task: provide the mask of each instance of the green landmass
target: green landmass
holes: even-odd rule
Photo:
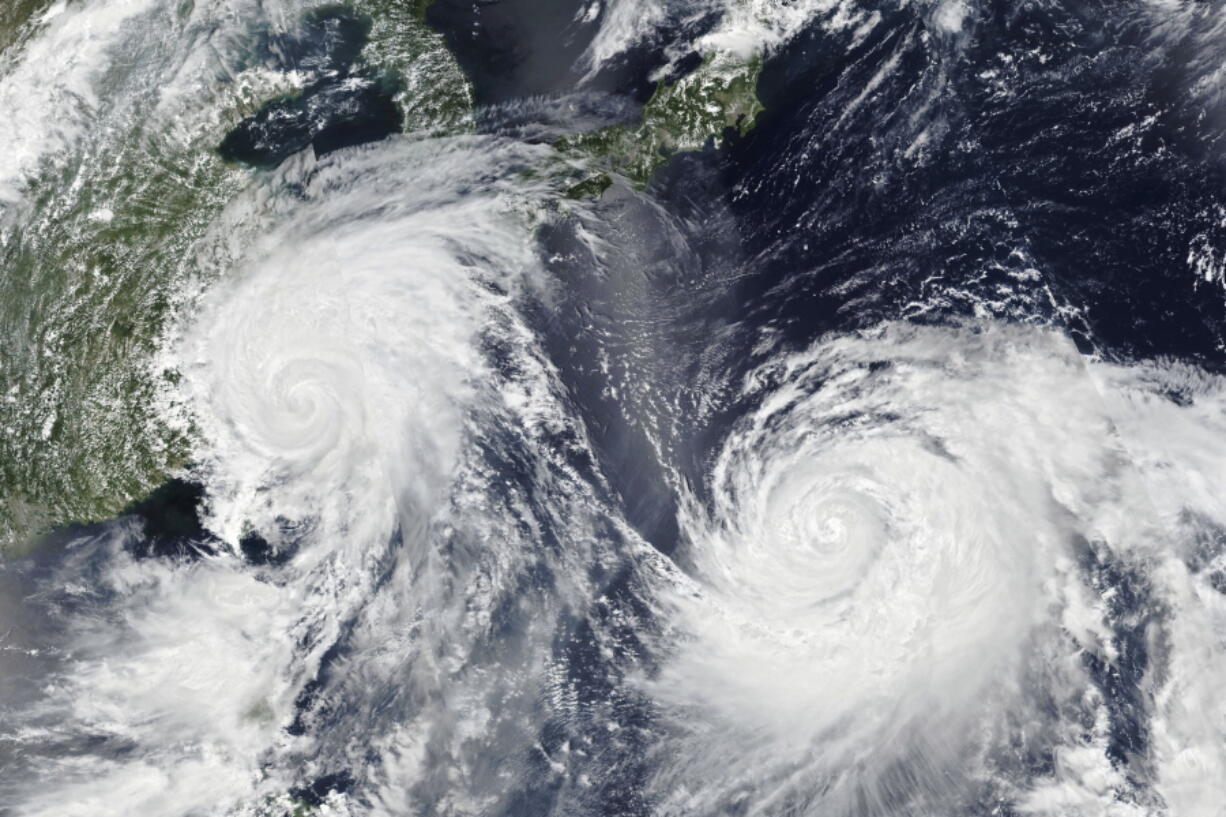
[[[415,0],[411,4],[398,0],[359,0],[353,7],[370,15],[374,22],[369,41],[362,54],[367,62],[397,74],[403,89],[396,99],[405,116],[405,131],[435,136],[470,130],[473,99],[470,85],[446,45],[443,37],[425,24],[425,11],[432,0]]]
[[[191,432],[163,415],[167,381],[177,373],[156,371],[154,362],[166,329],[194,273],[200,242],[225,205],[250,182],[250,172],[224,164],[213,149],[225,132],[274,96],[295,93],[292,84],[259,73],[238,77],[199,101],[206,125],[188,138],[144,126],[157,99],[139,105],[122,133],[102,134],[49,161],[26,190],[20,213],[0,229],[0,420],[0,554],[20,553],[42,532],[71,523],[111,518],[186,465],[192,447]],[[361,0],[355,5],[376,20],[364,56],[368,62],[403,78],[399,98],[408,131],[434,135],[470,129],[471,95],[467,82],[438,35],[428,29],[412,6],[389,0]],[[38,26],[30,17],[47,2],[10,5],[0,12],[0,41],[18,49]]]
[[[0,3],[0,55],[13,44],[26,29],[26,22],[37,13],[44,10],[51,5],[52,0],[6,0]]]
[[[184,462],[186,441],[157,415],[159,383],[150,366],[173,297],[172,282],[191,244],[220,209],[235,184],[218,160],[180,157],[163,142],[135,128],[120,151],[92,172],[77,161],[47,173],[28,191],[33,217],[4,233],[0,261],[5,273],[0,286],[0,368],[5,374],[0,418],[0,545],[11,549],[50,527],[111,516]],[[82,175],[90,182],[64,195]]]
[[[296,93],[291,81],[257,73],[237,78],[198,102],[212,124],[189,137],[159,132],[142,124],[156,99],[135,110],[125,132],[102,134],[48,163],[27,189],[23,213],[0,228],[0,435],[0,553],[17,553],[43,531],[74,522],[90,522],[114,516],[186,465],[192,449],[191,430],[166,417],[163,398],[177,373],[157,371],[154,362],[167,326],[179,313],[185,283],[199,272],[200,243],[223,208],[250,182],[250,172],[224,164],[213,149],[227,130],[277,95]],[[715,54],[675,83],[660,82],[637,123],[569,135],[555,143],[564,164],[562,198],[599,198],[620,176],[641,187],[670,156],[749,131],[761,107],[754,91],[762,62]],[[472,89],[441,37],[424,23],[427,0],[355,0],[354,7],[370,15],[374,23],[363,57],[370,64],[399,76],[406,132],[427,137],[472,130]],[[33,18],[48,0],[17,0],[0,8],[0,45],[18,50],[39,25]]]
[[[653,173],[676,153],[700,150],[709,144],[721,142],[727,134],[744,135],[753,127],[756,115],[762,108],[756,94],[756,84],[763,63],[759,56],[745,62],[729,55],[709,56],[696,70],[671,83],[661,80],[643,110],[641,121],[636,125],[611,126],[568,136],[558,141],[557,147],[564,152],[589,157],[601,168],[596,173],[615,172],[640,187],[645,186]]]

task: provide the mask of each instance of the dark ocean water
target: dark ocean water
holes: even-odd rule
[[[900,727],[886,744],[918,747],[873,764],[874,743],[840,772],[809,758],[814,749],[763,736],[781,727],[713,725],[690,731],[676,711],[701,722],[705,705],[740,688],[702,679],[783,674],[775,665],[700,663],[692,676],[667,669],[705,634],[670,619],[650,567],[662,556],[699,586],[720,571],[706,560],[696,506],[718,521],[730,495],[744,502],[758,483],[717,476],[740,440],[794,432],[792,414],[855,374],[844,415],[832,410],[757,466],[768,504],[793,498],[769,465],[839,429],[855,442],[909,432],[963,397],[955,377],[912,416],[896,401],[863,397],[908,381],[907,366],[947,373],[969,359],[981,380],[1006,379],[1024,333],[989,354],[974,339],[1000,325],[1053,329],[1076,349],[1041,345],[1017,377],[1044,375],[1043,361],[1075,371],[1082,357],[1113,366],[1194,365],[1208,378],[1226,368],[1226,260],[1213,260],[1226,233],[1221,102],[1213,78],[1226,53],[1213,4],[1181,4],[1164,19],[1151,3],[970,3],[955,28],[938,24],[939,5],[878,3],[860,9],[878,22],[866,32],[831,26],[832,9],[767,55],[756,90],[765,109],[743,137],[730,132],[701,151],[673,156],[641,191],[619,181],[594,204],[590,221],[560,219],[540,227],[531,240],[553,287],[515,303],[576,422],[530,439],[500,419],[471,434],[484,486],[468,507],[506,509],[513,534],[430,521],[446,570],[416,556],[403,526],[367,561],[367,599],[327,623],[295,630],[302,659],[282,747],[264,768],[291,768],[293,801],[337,813],[541,815],[961,814],[1089,813],[1021,805],[1041,780],[1064,780],[1063,744],[1083,738],[1116,778],[1098,793],[1123,814],[1169,813],[1158,788],[1154,679],[1173,672],[1169,611],[1146,562],[1067,522],[1067,571],[1100,600],[1101,643],[1065,645],[1066,663],[1037,648],[1021,660],[1019,703],[977,750],[949,749],[937,726],[903,720],[930,675],[917,670],[897,700]],[[572,100],[590,120],[629,121],[652,94],[654,72],[693,70],[698,39],[721,23],[716,4],[678,10],[594,74],[581,64],[608,11],[584,19],[570,0],[434,1],[426,14],[472,83],[483,135],[511,140],[560,127],[547,98]],[[23,644],[55,643],[83,615],[124,616],[111,596],[58,596],[56,589],[105,569],[118,554],[184,566],[215,558],[228,547],[203,525],[204,488],[177,480],[115,522],[59,532],[34,556],[0,574],[30,619]],[[318,75],[300,102],[270,102],[222,143],[233,159],[271,168],[311,144],[317,153],[382,140],[401,128],[388,102],[395,89],[343,45],[366,34],[342,13],[264,47]],[[262,582],[289,587],[287,568],[313,532],[287,517],[278,529],[247,532],[236,555]],[[881,480],[939,481],[943,464],[975,461],[957,442],[961,419],[923,438],[925,465]],[[380,739],[426,711],[433,727],[405,784]],[[139,750],[140,738],[72,735],[43,753],[121,760]],[[464,615],[480,607],[468,585],[487,572],[483,633],[445,673]],[[481,348],[501,384],[523,378],[517,343],[490,333]],[[1211,571],[1222,551],[1218,523],[1203,518],[1191,574]],[[27,707],[61,655],[52,650],[21,673],[30,680],[9,708]],[[493,535],[530,541],[530,554],[512,565],[483,555]],[[872,340],[791,368],[780,362],[860,331]],[[1027,488],[1021,476],[970,504],[989,518]],[[1071,385],[1041,422],[1085,407],[1087,378],[1051,379]],[[840,725],[813,727],[814,744],[835,744],[878,699],[863,699]],[[771,610],[789,598],[790,561],[748,608]],[[835,492],[853,530],[874,531],[878,513]],[[495,702],[479,736],[462,724],[468,694]],[[397,618],[404,575],[429,585]],[[770,708],[779,690],[765,682],[741,709]],[[1169,381],[1160,399],[1191,406],[1187,382]],[[1030,575],[1019,567],[992,591],[1004,597]],[[903,536],[902,513],[884,499],[889,535]],[[395,807],[382,786],[412,790],[411,806]],[[799,381],[787,409],[768,414],[774,396]],[[1090,507],[1122,502],[1127,490],[1106,487]],[[913,350],[956,336],[934,361]],[[821,662],[798,672],[797,686],[823,678]],[[585,485],[598,512],[576,501],[572,482]],[[905,325],[904,338],[870,334],[880,325]],[[795,721],[804,722],[814,702],[799,693]],[[1010,469],[1022,444],[991,461]],[[1072,639],[1067,621],[1042,637]],[[1084,689],[1047,681],[1075,673]],[[575,546],[578,526],[597,544]],[[1126,469],[1111,462],[1102,485]]]
[[[1223,282],[1199,275],[1190,259],[1220,241],[1225,210],[1220,101],[1202,83],[1224,53],[1210,6],[1179,6],[1183,19],[1156,22],[1154,8],[1142,3],[975,3],[954,33],[932,25],[933,7],[876,4],[881,23],[858,42],[820,17],[766,60],[756,91],[765,108],[747,135],[673,159],[652,177],[644,200],[613,190],[600,205],[614,232],[638,236],[631,248],[604,259],[605,275],[594,282],[584,271],[596,265],[563,228],[540,237],[568,291],[562,307],[541,318],[540,327],[626,518],[651,546],[679,558],[677,508],[666,472],[674,468],[700,496],[710,484],[705,476],[729,429],[753,406],[735,395],[736,383],[783,349],[802,350],[824,337],[900,320],[935,326],[971,326],[986,319],[1058,327],[1086,355],[1116,363],[1179,359],[1218,373],[1226,363]],[[534,95],[580,93],[573,62],[599,27],[575,24],[572,4],[501,3],[485,6],[438,0],[429,16],[458,53],[480,101],[502,105]],[[1100,691],[1108,712],[1106,755],[1136,788],[1117,797],[1146,813],[1163,807],[1145,780],[1150,730],[1145,674],[1156,670],[1154,632],[1163,611],[1145,577],[1097,544],[1081,541],[1077,558],[1088,584],[1111,598],[1107,614],[1116,661],[1084,653],[1086,676]],[[696,14],[693,23],[664,29],[585,89],[644,101],[644,77],[709,29],[710,20]],[[1022,745],[995,759],[1006,778],[1033,779],[1054,773],[1054,748]],[[945,814],[1016,814],[1001,792],[989,786],[946,804]],[[574,684],[599,698],[607,666],[570,657]],[[654,813],[651,802],[606,791],[593,814]],[[652,770],[631,764],[609,789],[638,792]],[[625,385],[636,380],[657,384],[670,398],[625,399]],[[899,813],[929,813],[908,798],[915,782],[897,781]],[[531,802],[506,813],[545,813],[558,802]],[[1051,699],[1038,708],[1054,721],[1072,716]],[[823,813],[802,798],[778,813]],[[614,584],[619,602],[633,608],[635,590]],[[720,813],[759,813],[751,799]],[[852,813],[876,813],[867,800]]]

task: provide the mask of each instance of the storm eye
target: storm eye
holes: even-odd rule
[[[0,812],[6,817],[403,817],[976,817],[983,815],[1223,817],[1226,790],[1226,164],[1226,0],[906,0],[0,0]]]

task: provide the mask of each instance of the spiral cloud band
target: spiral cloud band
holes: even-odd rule
[[[0,563],[0,817],[1225,817],[1226,793],[1226,198],[1221,156],[1222,4],[815,0],[345,0],[9,0],[26,24],[0,9],[0,244],[5,368],[0,436],[0,531],[51,531],[29,551]]]
[[[1078,700],[1090,677],[1075,657],[1084,650],[1111,655],[1113,640],[1099,600],[1087,595],[1086,560],[1103,557],[1127,563],[1151,560],[1168,535],[1141,468],[1131,462],[1113,414],[1072,345],[1054,332],[996,326],[979,332],[893,326],[858,336],[833,337],[754,371],[745,382],[745,397],[757,406],[729,435],[713,467],[710,501],[691,498],[682,575],[672,573],[671,607],[680,620],[673,657],[649,688],[673,712],[684,751],[673,753],[660,785],[673,793],[671,813],[711,813],[741,800],[758,804],[751,813],[926,813],[921,804],[974,790],[974,771],[1010,717],[1042,733],[1050,716],[1028,695],[1040,677],[1055,697]],[[1098,588],[1107,599],[1119,589]]]

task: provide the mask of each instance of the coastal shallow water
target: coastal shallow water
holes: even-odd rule
[[[6,55],[0,89],[26,124],[5,134],[6,336],[7,422],[6,523],[34,545],[0,565],[0,815],[1218,815],[1226,776],[1226,642],[1226,386],[1223,371],[1217,6],[1213,4],[729,2],[550,4],[533,18],[518,1],[492,6],[437,0],[420,15],[385,5],[199,3],[156,27],[162,4],[99,0],[47,6]],[[692,123],[723,122],[700,150],[628,158],[626,144],[686,144]],[[96,396],[112,365],[125,367],[130,414]],[[22,96],[42,81],[66,113],[45,117]],[[75,346],[70,316],[88,316],[110,341]],[[746,123],[734,91],[750,81],[763,110]],[[259,136],[256,153],[223,160],[234,133]],[[80,482],[109,488],[87,503],[70,490]],[[366,129],[392,99],[399,122]],[[63,261],[73,246],[97,251],[77,268]],[[73,238],[58,256],[53,224]]]

